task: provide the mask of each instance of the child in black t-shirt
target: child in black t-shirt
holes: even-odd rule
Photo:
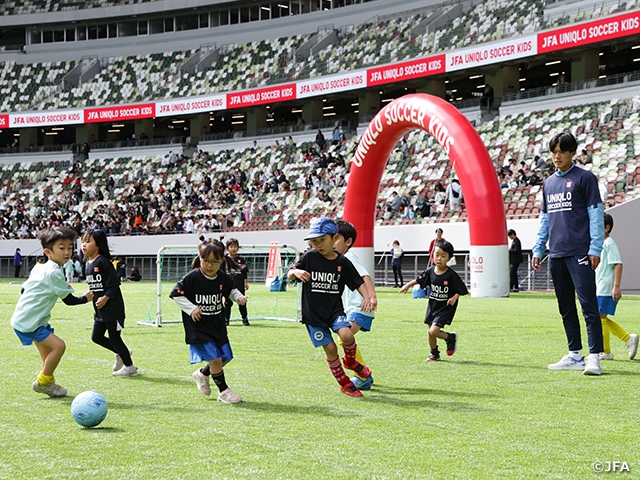
[[[115,362],[113,368],[113,376],[138,376],[138,369],[133,364],[130,351],[122,339],[121,332],[124,327],[125,315],[125,308],[122,294],[120,288],[120,281],[112,262],[106,235],[102,230],[96,229],[85,232],[82,236],[82,251],[88,259],[85,265],[85,275],[87,284],[94,295],[94,324],[92,334],[92,341],[115,354]],[[104,334],[108,333],[108,337]]]
[[[440,354],[437,344],[437,338],[444,339],[447,346],[446,352],[449,357],[456,352],[458,335],[454,332],[448,333],[441,329],[452,323],[457,307],[457,301],[460,296],[468,293],[466,286],[455,271],[446,265],[453,256],[454,249],[451,243],[445,240],[435,241],[433,256],[434,264],[422,273],[415,279],[403,286],[399,293],[405,293],[413,286],[418,284],[423,288],[430,286],[431,290],[428,307],[424,322],[429,325],[429,342],[431,353],[427,359],[428,361],[440,361]]]
[[[346,318],[341,296],[346,284],[351,290],[356,290],[363,296],[362,311],[370,311],[374,309],[367,289],[362,278],[349,260],[334,250],[334,237],[338,232],[338,228],[334,221],[326,216],[313,221],[309,234],[304,240],[311,240],[314,248],[305,253],[288,273],[288,278],[292,280],[297,279],[303,282],[302,293],[302,321],[306,327],[314,347],[322,346],[325,351],[330,370],[340,385],[343,393],[349,396],[363,396],[345,373],[338,354],[338,348],[332,337],[332,331],[338,334],[342,341],[345,355],[343,361],[346,368],[354,371],[362,378],[370,378],[371,370],[356,360],[356,342],[349,322]]]
[[[228,387],[222,368],[234,358],[229,341],[225,322],[224,299],[229,297],[241,305],[245,305],[248,297],[243,296],[233,285],[232,281],[220,268],[224,259],[225,246],[215,239],[199,244],[199,255],[194,260],[192,270],[176,284],[169,296],[181,307],[186,342],[190,347],[190,356],[192,364],[204,361],[209,362],[205,367],[194,372],[193,377],[200,392],[207,396],[211,394],[209,379],[210,374],[219,390],[218,401],[225,403],[239,403],[242,399]]]
[[[226,243],[226,247],[229,254],[225,256],[225,262],[223,262],[223,270],[232,280],[234,287],[244,295],[246,290],[249,288],[248,281],[248,268],[244,259],[237,254],[240,247],[238,240],[234,238],[230,238]],[[231,299],[227,299],[224,304],[226,321],[226,325],[229,325],[231,310],[233,303]],[[249,326],[248,314],[246,305],[239,305],[240,314],[242,318],[242,322],[244,326]]]

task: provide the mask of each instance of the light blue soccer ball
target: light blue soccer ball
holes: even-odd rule
[[[108,406],[105,398],[100,394],[94,391],[85,391],[75,397],[71,405],[71,413],[75,421],[83,427],[94,427],[100,424],[107,416]]]

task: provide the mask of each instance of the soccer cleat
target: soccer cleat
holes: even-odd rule
[[[37,379],[32,385],[32,389],[36,392],[45,394],[52,398],[63,397],[67,395],[67,389],[59,385],[54,382],[44,387],[40,386],[40,385]]]
[[[224,403],[238,403],[242,401],[241,397],[235,393],[229,388],[218,394],[217,401]]]
[[[441,359],[439,355],[430,354],[428,358],[425,360],[430,361],[440,361]]]
[[[614,360],[614,357],[613,352],[607,353],[602,352],[600,353],[599,354],[599,358],[601,361],[604,360]]]
[[[137,376],[138,374],[138,368],[133,365],[129,366],[124,366],[120,369],[112,374],[114,376]]]
[[[247,318],[243,318],[242,321],[243,326],[250,326],[250,324]]]
[[[626,343],[628,349],[628,353],[629,359],[633,360],[635,357],[638,349],[639,337],[637,334],[630,334],[630,338]]]
[[[446,340],[447,350],[446,348],[446,353],[448,356],[452,356],[456,351],[457,347],[457,334],[454,332],[450,332],[448,337]]]
[[[356,376],[354,376],[351,380],[355,387],[359,390],[369,390],[374,382],[373,377],[371,376],[363,380]]]
[[[115,361],[113,367],[113,371],[115,372],[121,369],[124,365],[122,359],[119,354],[115,353]],[[128,350],[130,355],[133,353],[132,350]]]
[[[548,367],[549,370],[585,370],[585,360],[583,356],[578,360],[574,359],[574,358],[567,354],[558,362],[553,364],[549,364]]]
[[[585,360],[584,375],[601,375],[602,371],[600,365],[600,359],[599,354],[589,354]]]
[[[210,381],[209,377],[200,372],[200,368],[192,374],[198,389],[202,394],[208,396],[211,394]]]
[[[343,394],[344,394],[351,397],[361,397],[363,396],[361,392],[356,388],[352,382],[350,382],[345,385],[341,386],[340,388]]]
[[[345,368],[353,371],[359,376],[365,379],[371,377],[371,370],[366,366],[357,361],[354,360],[354,363],[348,364],[346,357],[343,357],[343,361]]]

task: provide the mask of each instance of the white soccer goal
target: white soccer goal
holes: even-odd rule
[[[274,244],[270,245],[243,245],[238,253],[247,263],[250,288],[247,294],[251,299],[247,306],[250,320],[300,321],[301,315],[301,290],[299,285],[287,285],[287,291],[271,291],[271,284],[276,278],[281,281],[291,265],[299,259],[300,252],[293,246]],[[169,298],[169,294],[176,283],[192,269],[192,263],[198,252],[198,245],[168,245],[161,247],[158,251],[156,259],[157,266],[156,295],[149,308],[146,318],[137,322],[141,325],[160,327],[166,323],[182,323],[181,312],[177,305]],[[232,315],[239,310],[235,303],[232,309]],[[252,301],[251,294],[257,290],[256,300]],[[241,319],[232,317],[232,321]]]

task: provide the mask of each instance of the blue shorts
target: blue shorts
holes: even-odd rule
[[[326,345],[334,341],[331,332],[331,331],[336,332],[342,328],[350,328],[351,325],[345,316],[338,316],[329,327],[321,327],[306,325],[307,330],[314,347],[318,347]]]
[[[233,355],[231,347],[229,343],[227,343],[221,346],[218,346],[212,342],[208,342],[203,344],[190,344],[190,364],[200,363],[204,361],[208,362],[216,359],[220,357],[225,364],[233,359]]]
[[[361,330],[367,332],[371,330],[372,321],[374,317],[369,316],[364,314],[360,312],[352,312],[346,317],[349,322],[358,324],[360,326]]]
[[[31,332],[21,332],[15,329],[13,330],[19,338],[22,344],[26,346],[30,345],[35,341],[39,343],[45,340],[52,334],[54,333],[54,329],[48,323],[47,327],[43,326],[38,327],[35,331]]]
[[[602,314],[611,315],[615,315],[615,311],[617,306],[617,302],[613,300],[612,296],[597,296],[599,312]]]

